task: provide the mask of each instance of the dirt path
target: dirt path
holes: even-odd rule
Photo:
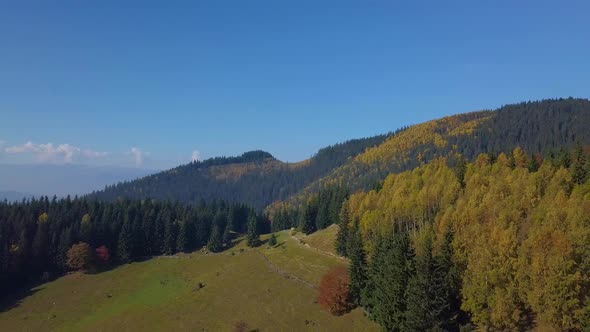
[[[285,278],[293,280],[309,288],[316,289],[316,285],[313,284],[305,280],[291,274],[281,269],[270,261],[267,256],[262,253],[262,252],[257,250],[258,255],[261,256],[269,268],[275,272],[285,277]]]
[[[318,253],[335,258],[348,262],[348,259],[344,257],[323,250],[313,247],[306,243],[301,239],[293,235],[290,235],[291,238],[295,240],[296,243],[303,247],[308,249],[313,250]]]

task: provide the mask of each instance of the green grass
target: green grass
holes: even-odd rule
[[[301,233],[297,233],[296,237],[303,241],[311,247],[330,254],[336,255],[336,252],[334,244],[336,239],[339,228],[340,227],[334,224],[326,228],[315,232],[311,234],[307,235]]]
[[[278,268],[301,279],[317,284],[322,274],[331,266],[344,263],[338,259],[318,253],[297,243],[284,231],[278,235],[279,245],[271,249],[265,245],[255,249],[247,249],[242,242],[237,247],[218,254],[205,254],[198,252],[170,257],[159,257],[147,261],[125,265],[109,271],[93,275],[71,274],[36,288],[33,294],[25,298],[15,307],[0,314],[0,326],[2,331],[132,331],[140,330],[209,331],[231,331],[235,323],[241,320],[245,321],[250,329],[258,329],[262,331],[333,331],[352,330],[365,331],[378,330],[377,326],[366,318],[359,309],[340,317],[334,317],[315,304],[316,290],[284,276],[271,269],[260,253],[264,254]],[[205,284],[205,288],[197,289],[198,282]]]

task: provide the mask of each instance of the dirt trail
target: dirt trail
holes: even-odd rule
[[[314,251],[324,255],[339,259],[344,261],[348,261],[348,259],[344,257],[323,250],[313,247],[306,243],[301,239],[293,235],[290,235],[292,239],[294,239],[297,244],[306,248]]]
[[[309,288],[316,289],[317,287],[313,284],[305,280],[291,274],[281,269],[270,261],[266,255],[259,251],[256,252],[263,258],[269,268],[275,272],[285,277],[285,278],[293,280]]]

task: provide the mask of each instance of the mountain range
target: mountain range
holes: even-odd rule
[[[220,157],[187,164],[135,180],[122,182],[107,187],[103,190],[94,192],[89,196],[105,200],[114,200],[118,198],[176,200],[187,203],[216,199],[245,203],[256,208],[261,209],[284,202],[298,205],[325,186],[336,185],[344,186],[353,191],[365,190],[379,184],[388,174],[409,170],[438,157],[454,155],[469,161],[481,153],[511,152],[517,145],[530,155],[537,153],[543,157],[578,144],[590,145],[590,101],[586,99],[562,98],[507,105],[495,110],[484,110],[450,116],[398,129],[390,133],[372,137],[352,140],[321,149],[312,158],[296,163],[281,162],[265,151],[250,151],[238,157]]]

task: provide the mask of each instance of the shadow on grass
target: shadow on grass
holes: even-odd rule
[[[36,287],[42,283],[36,284],[29,284],[25,286],[15,289],[10,290],[7,294],[3,294],[0,298],[0,313],[16,308],[28,297],[43,289]]]
[[[275,248],[286,247],[286,242],[288,241],[284,241],[282,242],[281,242],[277,244],[274,246],[272,247]]]

